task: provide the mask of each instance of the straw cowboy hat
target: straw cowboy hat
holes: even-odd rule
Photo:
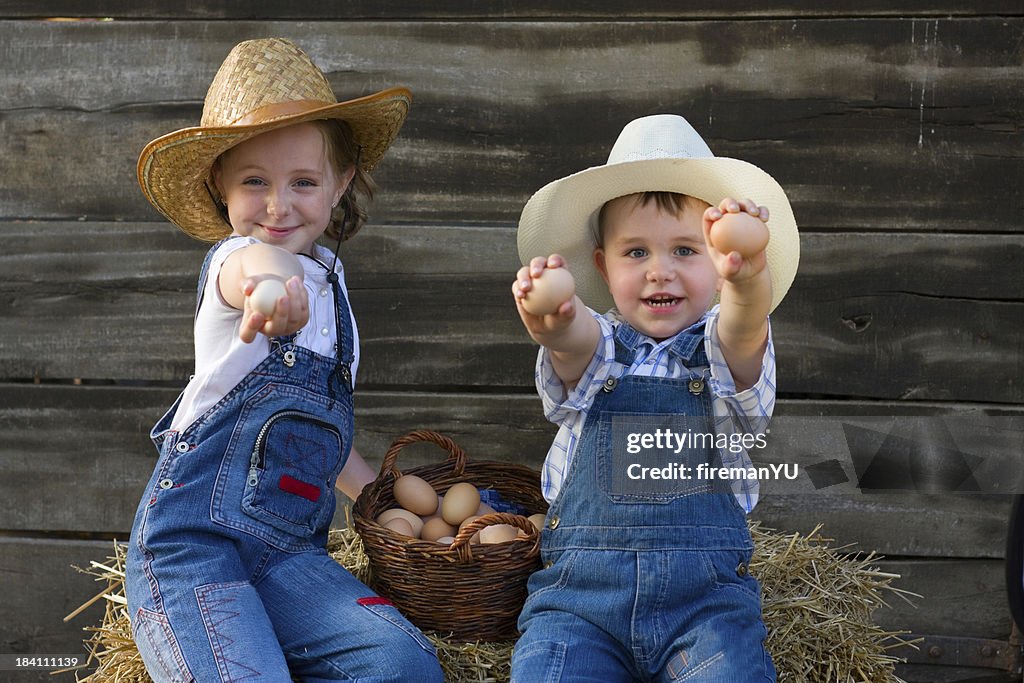
[[[769,209],[769,241],[766,252],[772,287],[772,311],[780,303],[793,281],[799,259],[799,236],[792,210],[784,191],[770,175],[750,163],[735,159],[714,156],[703,139],[684,118],[674,115],[657,115],[636,119],[626,125],[615,142],[605,165],[593,167],[549,183],[531,196],[521,215],[517,236],[520,259],[524,265],[534,257],[557,253],[565,257],[576,281],[577,294],[586,305],[600,312],[606,311],[615,305],[593,258],[596,242],[598,213],[605,203],[618,197],[646,191],[666,191],[685,194],[715,205],[728,196],[737,199],[748,198]]]
[[[245,41],[235,46],[222,64],[207,91],[200,126],[178,130],[153,140],[142,150],[137,167],[138,181],[146,197],[161,213],[193,237],[212,242],[228,235],[231,229],[218,212],[210,172],[216,157],[232,147],[259,134],[290,125],[318,119],[338,119],[349,123],[356,143],[361,147],[360,167],[367,172],[377,164],[402,127],[411,101],[411,94],[406,88],[392,88],[352,100],[338,102],[325,76],[303,51],[287,39],[273,38]]]

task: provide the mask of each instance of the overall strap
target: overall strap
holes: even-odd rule
[[[351,393],[352,383],[351,366],[355,358],[354,339],[351,321],[351,315],[348,302],[340,283],[340,279],[335,269],[327,273],[327,280],[331,285],[335,303],[337,350],[337,361],[334,373]]]
[[[199,279],[195,310],[195,314],[196,318],[203,300],[211,262],[214,254],[218,248],[229,240],[241,237],[240,235],[229,235],[216,243],[209,249],[202,264]]]

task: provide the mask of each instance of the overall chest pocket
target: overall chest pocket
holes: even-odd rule
[[[599,488],[613,503],[667,504],[679,498],[706,494],[722,489],[722,483],[709,478],[710,466],[718,460],[715,445],[716,437],[706,417],[671,414],[601,411],[597,426],[595,467]]]
[[[333,475],[343,451],[344,441],[338,427],[313,415],[298,410],[285,410],[271,415],[259,430],[252,448],[242,501],[242,510],[250,516],[283,531],[302,537],[311,536],[333,511]]]

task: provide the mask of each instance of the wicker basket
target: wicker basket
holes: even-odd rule
[[[524,506],[530,514],[546,512],[547,504],[541,495],[539,473],[524,466],[499,462],[469,461],[463,450],[449,438],[435,432],[424,430],[410,433],[396,440],[385,455],[378,478],[361,492],[353,507],[354,526],[362,539],[369,561],[375,590],[393,601],[402,613],[421,629],[438,631],[466,641],[496,641],[517,637],[516,622],[524,601],[528,576],[539,567],[539,534],[526,517],[504,513],[488,514],[464,526],[450,546],[403,536],[374,522],[381,512],[397,505],[393,496],[394,481],[404,474],[394,465],[401,449],[416,442],[434,443],[450,454],[444,462],[410,468],[405,474],[415,474],[430,483],[441,495],[457,482],[468,482],[481,489],[495,489],[505,500]],[[470,544],[469,539],[483,527],[497,523],[513,524],[526,532],[528,537],[498,544]]]

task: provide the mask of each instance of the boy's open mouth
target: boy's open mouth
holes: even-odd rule
[[[658,295],[643,300],[647,305],[653,308],[668,308],[674,305],[680,301],[680,298]]]

